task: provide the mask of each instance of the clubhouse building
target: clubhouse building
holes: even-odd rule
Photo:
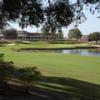
[[[11,34],[9,34],[3,33],[5,34],[1,33],[0,34],[0,40],[23,40],[24,42],[24,40],[28,41],[39,40],[61,40],[64,38],[60,36],[62,35],[57,34],[53,34],[49,33],[48,34],[38,33],[31,33],[24,31],[17,31],[16,35],[15,33]]]

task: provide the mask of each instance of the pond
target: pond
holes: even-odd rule
[[[100,56],[100,48],[83,48],[79,49],[81,48],[73,49],[65,49],[67,48],[63,49],[58,48],[60,49],[44,49],[46,48],[43,49],[39,48],[41,49],[37,48],[39,49],[33,48],[24,48],[22,49],[21,50],[21,51],[28,52],[43,52],[56,53],[69,54],[77,54],[85,56]]]
[[[85,56],[100,56],[100,49],[74,49],[70,50],[62,50],[62,53],[67,54],[77,54]]]

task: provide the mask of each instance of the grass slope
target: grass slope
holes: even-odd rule
[[[71,55],[67,55],[58,53],[49,53],[41,52],[43,53],[27,52],[18,52],[11,49],[18,49],[24,47],[42,47],[51,47],[49,48],[56,47],[72,47],[73,45],[62,44],[64,45],[59,44],[55,45],[56,44],[48,44],[44,42],[34,42],[31,44],[20,44],[20,43],[14,46],[8,46],[8,45],[0,47],[0,53],[4,53],[5,55],[5,59],[10,61],[14,61],[17,66],[20,67],[25,67],[37,66],[40,70],[43,75],[50,76],[65,77],[77,79],[86,81],[98,84],[100,84],[100,57],[90,56]],[[86,46],[88,46],[85,44],[81,44]]]

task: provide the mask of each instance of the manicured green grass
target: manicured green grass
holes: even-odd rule
[[[4,45],[7,46],[10,48],[14,48],[18,49],[23,48],[69,48],[82,47],[89,47],[92,45],[87,43],[75,44],[51,44],[45,41],[38,41],[36,42],[30,42],[26,44],[24,42],[22,43],[14,43],[17,45],[13,46],[10,46],[7,44]]]
[[[56,47],[73,47],[73,45],[61,44],[50,44],[43,42],[32,42],[32,44],[19,44],[12,46],[8,46],[8,45],[0,47],[0,53],[4,53],[5,55],[5,60],[14,61],[16,66],[19,67],[28,67],[37,66],[40,70],[43,75],[48,76],[52,76],[61,77],[77,79],[94,83],[99,84],[100,84],[100,57],[93,56],[89,56],[71,55],[67,55],[58,53],[54,53],[36,52],[18,52],[11,49],[18,49],[24,47],[35,47],[33,48],[42,47],[40,48],[47,47],[51,47],[49,48]],[[87,44],[82,44],[84,47],[84,45],[87,46]],[[77,45],[78,47],[77,43],[75,46]]]

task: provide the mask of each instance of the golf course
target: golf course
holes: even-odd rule
[[[97,98],[100,98],[100,56],[84,56],[77,54],[67,54],[56,52],[51,52],[43,50],[43,51],[37,50],[40,49],[56,49],[60,48],[61,49],[65,48],[67,49],[84,48],[88,48],[92,47],[91,44],[86,43],[76,44],[53,44],[43,41],[29,42],[23,41],[25,42],[16,42],[4,43],[0,43],[0,51],[1,55],[3,52],[4,56],[4,60],[7,61],[13,61],[17,69],[24,68],[28,67],[26,68],[36,67],[41,73],[41,78],[37,81],[34,83],[33,81],[33,86],[30,91],[33,93],[36,93],[33,95],[32,93],[32,97],[27,97],[27,95],[23,97],[24,94],[23,93],[23,92],[20,93],[21,90],[23,90],[22,87],[16,85],[14,85],[18,83],[11,83],[11,86],[8,86],[4,94],[5,95],[11,96],[6,98],[7,100],[11,100],[13,94],[14,95],[18,95],[23,94],[23,95],[21,95],[23,99],[21,100],[25,100],[25,98],[31,100],[34,98],[37,100],[56,100],[58,97],[58,100],[66,100],[66,98],[69,100],[100,100]],[[11,89],[12,88],[11,92],[7,92],[9,91],[8,87]],[[33,52],[32,50],[26,51],[30,48],[33,49]],[[27,49],[25,50],[20,50],[24,48]],[[13,89],[17,86],[16,90]],[[13,99],[17,100],[18,99],[13,98]],[[38,49],[36,50],[34,51],[34,49]],[[19,92],[15,92],[18,91],[20,91]]]
[[[41,72],[43,75],[50,76],[64,77],[73,78],[77,79],[82,80],[93,83],[100,84],[100,56],[83,56],[75,54],[67,54],[57,53],[51,52],[53,53],[45,52],[33,52],[17,51],[18,49],[25,48],[66,48],[64,47],[68,48],[76,46],[90,46],[86,44],[80,44],[82,45],[76,44],[77,45],[57,44],[51,44],[43,42],[33,42],[30,44],[17,43],[14,45],[4,44],[4,46],[1,46],[0,49],[0,53],[4,53],[5,57],[5,60],[10,61],[14,61],[15,65],[18,67],[30,67],[37,66],[37,67]]]

